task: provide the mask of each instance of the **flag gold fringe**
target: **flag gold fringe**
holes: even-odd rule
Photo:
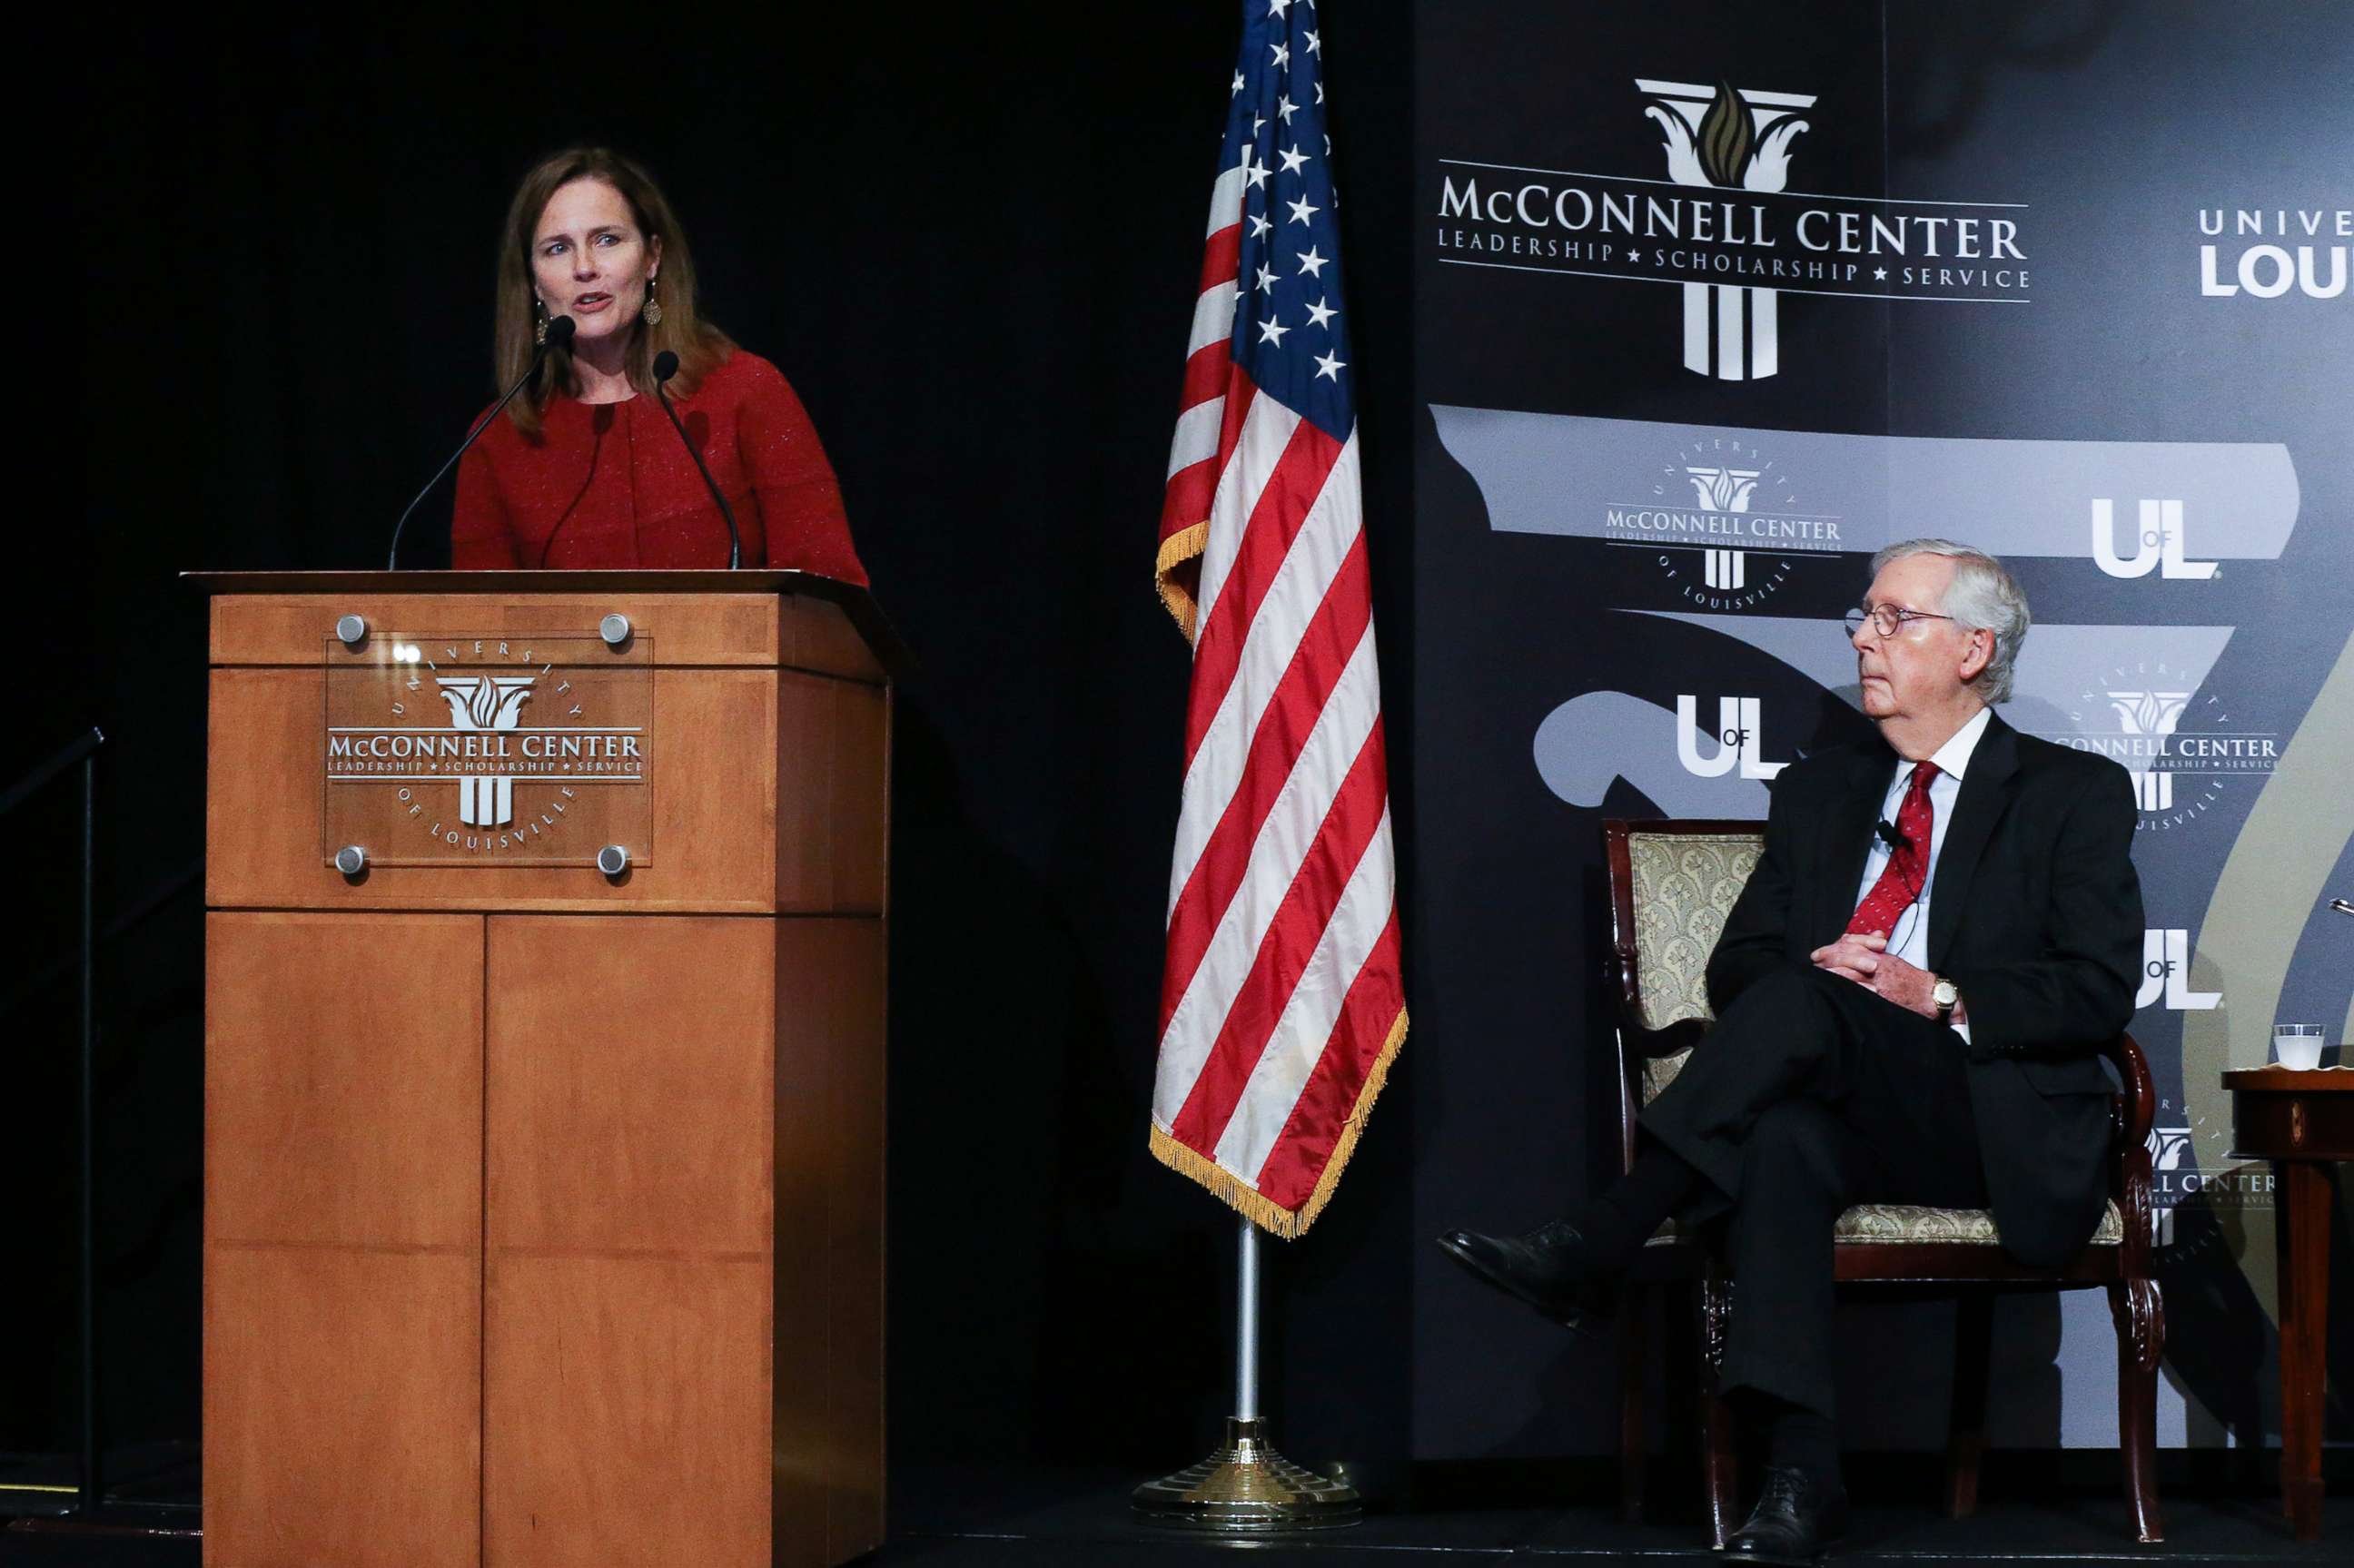
[[[1283,1240],[1297,1239],[1315,1222],[1333,1194],[1408,1032],[1408,1012],[1401,1008],[1308,1202],[1297,1211],[1282,1209],[1229,1171],[1178,1141],[1155,1125],[1150,1130],[1150,1151],[1161,1163],[1197,1182],[1260,1227]]]
[[[1204,553],[1208,525],[1206,520],[1181,530],[1162,541],[1157,553],[1155,574],[1157,592],[1190,643],[1195,640],[1197,607],[1193,597],[1173,580],[1172,575],[1177,567]]]
[[[1154,1126],[1150,1129],[1150,1152],[1162,1164],[1204,1186],[1211,1193],[1268,1232],[1285,1239],[1295,1239],[1302,1227],[1298,1213],[1278,1207],[1237,1177]]]

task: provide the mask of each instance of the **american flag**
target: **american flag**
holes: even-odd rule
[[[1161,523],[1156,577],[1164,600],[1193,643],[1182,801],[1173,858],[1150,1146],[1154,1154],[1279,1236],[1300,1234],[1327,1202],[1405,1033],[1384,737],[1361,499],[1353,368],[1342,301],[1320,35],[1313,0],[1246,0],[1240,62],[1234,75]]]

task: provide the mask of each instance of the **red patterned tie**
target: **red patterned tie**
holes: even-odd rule
[[[1940,771],[1933,762],[1924,761],[1915,767],[1896,816],[1896,826],[1904,842],[1893,852],[1882,873],[1859,905],[1847,927],[1847,934],[1893,935],[1898,917],[1925,889],[1934,817],[1927,789]]]

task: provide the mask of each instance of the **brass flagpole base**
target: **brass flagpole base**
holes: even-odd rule
[[[1353,1525],[1362,1519],[1362,1503],[1353,1487],[1320,1476],[1284,1458],[1267,1441],[1263,1419],[1227,1419],[1225,1444],[1201,1462],[1177,1473],[1139,1487],[1133,1494],[1133,1508],[1145,1521],[1170,1528],[1230,1536],[1282,1533]]]

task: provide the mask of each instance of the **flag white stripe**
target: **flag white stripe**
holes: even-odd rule
[[[1235,329],[1235,313],[1238,289],[1235,281],[1228,281],[1205,289],[1198,297],[1186,353],[1188,360],[1200,350],[1213,344],[1231,341]]]
[[[1246,168],[1250,154],[1246,148],[1242,163],[1221,172],[1214,185],[1204,238],[1242,222],[1245,186],[1247,176]]]
[[[1327,1048],[1349,991],[1388,923],[1394,902],[1394,867],[1389,814],[1386,808],[1292,993],[1215,1149],[1216,1162],[1254,1184],[1288,1123],[1314,1068]]]
[[[1363,528],[1355,436],[1353,431],[1260,602],[1232,679],[1194,753],[1181,796],[1181,811],[1172,859],[1168,914],[1173,916],[1177,901],[1242,779],[1251,740],[1291,662],[1300,640],[1321,606],[1341,563]]]
[[[1249,972],[1262,942],[1380,712],[1378,676],[1370,622],[1327,702],[1251,849],[1244,875],[1160,1042],[1154,1113],[1165,1129],[1182,1108]]]
[[[1300,421],[1300,416],[1272,397],[1254,396],[1213,497],[1198,578],[1196,628],[1205,626],[1239,549],[1242,533]]]
[[[1224,393],[1182,412],[1175,425],[1166,478],[1216,455],[1225,398]]]

